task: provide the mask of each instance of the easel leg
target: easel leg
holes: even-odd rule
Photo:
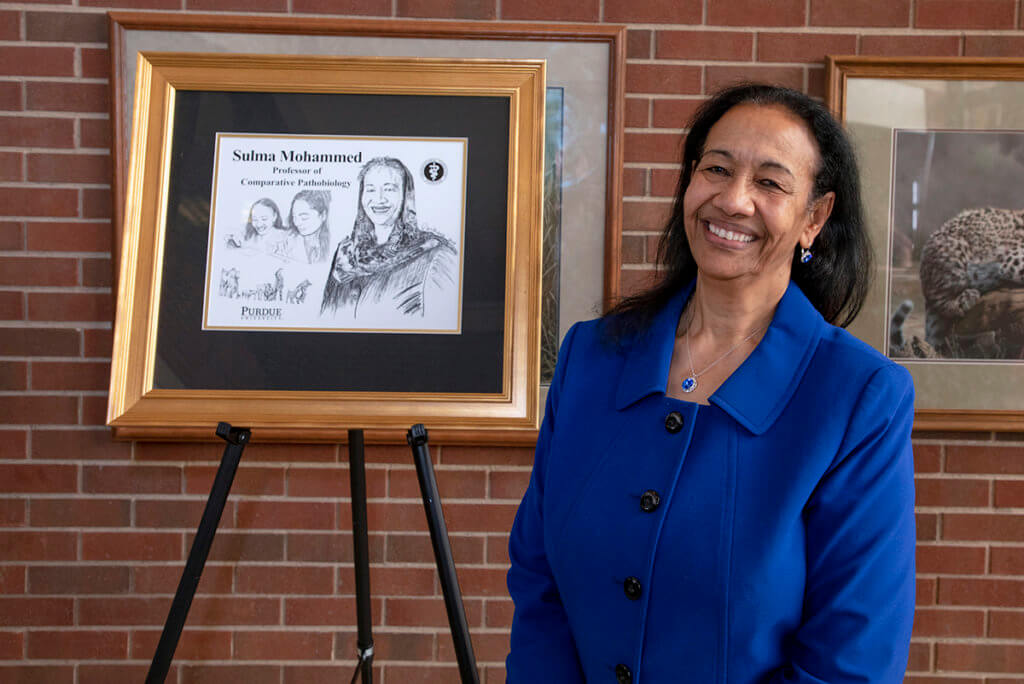
[[[146,680],[146,684],[162,684],[165,680],[189,610],[200,580],[243,451],[251,436],[251,432],[246,428],[234,428],[228,423],[220,422],[215,433],[227,442],[203,515],[173,601]]]
[[[350,487],[352,518],[357,619],[357,645],[360,664],[356,671],[362,673],[362,684],[372,684],[373,643],[368,548],[368,530],[366,506],[366,491],[364,445],[364,430],[348,430],[349,450]]]
[[[433,548],[458,664],[462,684],[479,684],[479,677],[452,553],[432,463],[429,455],[427,429],[421,424],[416,424],[407,432],[407,440],[412,450]]]

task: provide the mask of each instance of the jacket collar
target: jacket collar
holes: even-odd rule
[[[765,432],[780,415],[800,382],[821,337],[825,322],[796,284],[790,283],[776,309],[772,322],[761,341],[744,362],[711,396],[710,401],[756,435]],[[665,390],[679,317],[694,288],[692,283],[680,290],[656,316],[647,330],[637,335],[625,350],[626,356],[616,395],[616,408],[623,409],[642,398]]]

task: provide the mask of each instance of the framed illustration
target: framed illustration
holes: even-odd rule
[[[915,428],[929,430],[1012,430],[1024,428],[1024,203],[1020,200],[1019,183],[1024,170],[1024,59],[827,57],[827,104],[846,123],[859,157],[868,224],[876,254],[877,277],[865,308],[850,330],[911,371],[917,395]]]
[[[544,64],[542,60],[464,60],[145,52],[139,54],[108,422],[123,434],[186,434],[224,420],[293,440],[325,438],[344,428],[405,428],[412,418],[450,430],[484,427],[534,429],[538,421]]]
[[[541,59],[546,61],[543,225],[540,405],[544,399],[558,343],[573,322],[598,315],[618,295],[621,230],[621,170],[623,79],[625,52],[625,28],[616,26],[528,24],[524,23],[408,21],[115,12],[110,14],[112,69],[112,101],[115,225],[119,230],[127,185],[135,71],[142,51],[236,55],[266,53],[301,56],[332,55],[336,56],[514,60]],[[536,429],[490,426],[483,430],[468,424],[431,433],[448,442],[527,444],[535,439]],[[400,441],[405,433],[387,428],[366,434],[369,441]],[[276,284],[273,271],[255,283],[239,283],[240,292]],[[161,435],[144,431],[116,428],[118,435],[136,438]],[[289,432],[262,430],[262,438],[293,439]],[[337,430],[323,439],[344,439],[344,425]],[[226,288],[231,288],[234,275],[228,267]],[[408,419],[423,414],[410,411]],[[271,213],[269,207],[254,214]],[[364,396],[356,390],[351,399]]]

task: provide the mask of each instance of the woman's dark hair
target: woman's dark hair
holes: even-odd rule
[[[257,200],[251,205],[244,235],[244,240],[251,240],[257,237],[259,233],[253,225],[252,220],[253,211],[259,206],[265,206],[271,209],[274,213],[274,221],[273,228],[279,230],[284,229],[280,211],[276,203],[270,198],[265,197]]]
[[[685,232],[683,199],[711,128],[731,108],[743,104],[783,107],[806,123],[817,144],[820,160],[812,191],[812,201],[831,191],[835,196],[832,212],[813,244],[814,259],[805,264],[800,263],[798,249],[794,251],[791,277],[826,320],[844,327],[850,324],[861,309],[870,282],[872,251],[864,222],[856,158],[845,132],[824,106],[798,91],[778,86],[759,84],[740,84],[720,91],[702,105],[693,116],[684,145],[681,173],[671,215],[659,243],[657,259],[663,270],[659,283],[648,290],[624,299],[606,314],[614,336],[645,328],[653,314],[662,308],[677,291],[696,277],[697,269]]]
[[[314,254],[307,251],[307,258],[312,262],[325,260],[328,253],[330,239],[329,226],[329,206],[331,199],[331,192],[322,190],[307,190],[300,190],[292,199],[288,219],[289,231],[295,235],[300,235],[294,221],[294,206],[297,201],[302,200],[311,208],[324,217],[317,231],[317,246]]]

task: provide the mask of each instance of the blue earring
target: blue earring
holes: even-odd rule
[[[813,257],[813,253],[809,249],[801,247],[800,257],[800,261],[802,264],[806,264],[811,261]]]

